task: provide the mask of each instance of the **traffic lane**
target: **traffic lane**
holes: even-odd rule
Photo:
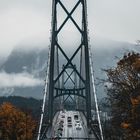
[[[85,127],[83,122],[82,121],[81,117],[78,113],[79,119],[80,121],[81,119],[80,125],[82,126],[78,129],[77,130],[75,125],[75,129],[74,127],[75,131],[75,137],[78,137],[83,138],[81,137],[86,138],[88,138],[87,129],[85,132]],[[76,122],[74,123],[76,124]]]
[[[80,122],[81,120],[81,118],[79,114],[78,113],[78,112],[69,111],[68,113],[67,111],[67,118],[69,115],[72,119],[72,127],[68,127],[66,124],[67,133],[68,132],[66,137],[81,137],[85,138],[85,134],[86,136],[84,129],[82,125],[82,121],[81,124],[81,129],[76,129],[76,124],[75,126],[76,122],[74,118],[74,115],[77,114],[78,114]],[[66,122],[68,125],[67,121]]]
[[[64,113],[60,112],[58,119],[60,119],[57,121],[61,121],[59,120],[62,119],[64,120],[63,126],[62,137],[81,137],[85,138],[86,137],[87,139],[87,129],[85,132],[85,128],[84,126],[80,115],[79,112],[73,111],[67,111]],[[78,114],[79,118],[79,119],[81,122],[81,129],[77,130],[75,125],[76,123],[74,118],[74,114]],[[70,117],[71,117],[72,121],[72,127],[68,127],[68,123],[67,118]],[[64,116],[66,117],[62,118],[63,114]]]
[[[67,116],[67,126],[66,126],[68,130],[68,134],[67,137],[73,137],[74,136],[73,131],[73,113],[70,111],[68,111]],[[71,121],[69,123],[68,121],[68,117],[71,117]]]
[[[82,126],[83,123],[80,115],[79,112],[69,112],[71,113],[72,121],[72,131],[71,129],[72,133],[72,137],[75,137],[80,138],[78,137],[83,138],[81,137],[85,138],[86,137],[87,139],[87,131],[85,131],[85,129],[83,125]],[[76,121],[74,118],[74,115],[78,115],[80,117],[78,117],[80,121],[80,126],[78,129]],[[76,127],[77,127],[77,128],[76,129]]]

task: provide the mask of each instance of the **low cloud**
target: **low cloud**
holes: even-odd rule
[[[9,87],[11,88],[7,87],[9,88],[0,88],[0,96],[11,96],[14,91],[14,88]]]
[[[48,21],[50,21],[48,18],[47,14],[46,13],[48,12],[39,12],[36,10],[27,6],[19,6],[21,7],[14,5],[17,7],[12,7],[7,9],[7,10],[0,12],[0,36],[0,46],[4,46],[2,47],[0,47],[0,55],[2,55],[4,57],[9,55],[15,46],[22,43],[29,45],[28,43],[30,42],[34,42],[31,47],[28,46],[28,49],[29,48],[33,47],[37,47],[33,45],[38,45],[38,43],[40,47],[42,45],[41,43],[45,41],[46,45],[49,41],[49,38],[50,34],[49,29],[50,31],[50,25]],[[3,2],[0,1],[0,7]],[[26,42],[27,39],[27,43]]]
[[[1,71],[3,72],[0,72],[0,88],[8,88],[23,87],[21,88],[29,87],[33,87],[43,85],[43,80],[36,78],[32,75],[26,72],[18,73],[6,73],[5,71]]]

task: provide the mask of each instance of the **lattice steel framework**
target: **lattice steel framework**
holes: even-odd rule
[[[87,7],[86,0],[76,0],[77,2],[76,3],[70,12],[67,9],[63,3],[62,0],[53,0],[52,7],[52,26],[51,43],[49,56],[48,63],[48,67],[46,79],[45,91],[42,109],[41,119],[39,129],[38,140],[44,139],[46,131],[47,131],[47,126],[45,126],[45,129],[42,128],[44,119],[43,119],[46,109],[45,111],[46,99],[47,101],[47,113],[46,118],[48,126],[52,125],[53,118],[55,113],[56,113],[56,110],[64,108],[64,104],[68,101],[72,100],[75,104],[76,105],[75,109],[79,110],[78,109],[83,111],[86,116],[87,120],[87,125],[90,126],[92,121],[91,114],[91,83],[93,83],[91,77],[91,72],[90,65],[91,65],[89,51],[88,41],[87,20]],[[75,51],[70,58],[68,56],[59,42],[59,35],[61,31],[67,23],[70,19],[80,34],[81,37],[80,44],[75,50]],[[59,18],[57,13],[58,5],[63,9],[67,16],[60,26],[58,28],[58,18]],[[80,26],[72,16],[78,7],[81,7],[81,24]],[[60,52],[64,59],[65,57],[66,63],[61,66],[59,62],[63,59],[59,57]],[[75,58],[78,54],[80,59],[79,63],[80,63],[78,67],[75,61]],[[67,85],[65,84],[70,85],[72,82],[71,87],[65,86]],[[60,104],[60,107],[57,106]],[[96,138],[96,134],[95,132],[95,136]],[[99,138],[97,135],[97,139]],[[93,131],[95,131],[94,128]]]
[[[90,80],[89,59],[88,40],[87,32],[86,7],[86,1],[84,0],[78,0],[76,4],[71,11],[72,12],[68,12],[68,11],[61,1],[62,0],[54,0],[53,5],[53,10],[52,29],[52,35],[51,46],[50,63],[51,65],[50,66],[49,89],[49,102],[48,106],[49,110],[48,115],[49,120],[51,123],[53,118],[54,112],[54,101],[58,96],[69,95],[75,95],[80,96],[84,98],[86,102],[86,115],[88,123],[91,118],[91,105],[90,86]],[[71,20],[81,35],[81,42],[79,46],[71,57],[72,58],[69,58],[62,48],[59,43],[58,37],[60,32],[69,19]],[[71,79],[75,85],[75,81],[71,78],[73,73],[76,73],[77,76],[82,82],[83,87],[80,87],[80,85],[76,88],[68,88],[70,89],[60,87],[59,84],[61,80],[61,76],[65,73],[67,73],[69,79]],[[79,50],[80,51],[83,50],[83,54],[82,54],[85,59],[84,61],[85,63],[85,77],[80,73],[73,62],[74,57],[78,54]],[[59,50],[63,55],[67,62],[63,67],[61,71],[59,73],[59,67],[57,67],[58,71],[57,75],[55,75],[55,72],[54,72],[56,68],[55,65],[55,60],[56,56],[55,52],[59,52],[56,50]],[[58,4],[62,7],[67,16],[63,23],[62,23],[58,29],[57,25],[57,8]],[[79,26],[73,18],[72,15],[74,13],[78,6],[82,6],[82,27]],[[68,69],[72,69],[72,73],[70,74],[68,74],[66,70]]]

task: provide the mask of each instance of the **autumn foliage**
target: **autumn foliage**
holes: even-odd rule
[[[0,139],[5,140],[32,140],[33,138],[33,132],[35,128],[36,124],[34,120],[32,118],[28,113],[25,113],[18,109],[16,107],[9,103],[3,103],[0,107]]]
[[[121,136],[123,140],[139,140],[140,138],[140,54],[132,52],[133,53],[129,53],[126,55],[118,62],[116,67],[111,69],[105,70],[108,76],[107,83],[109,83],[109,85],[107,88],[108,99],[111,105],[112,109],[112,124],[116,129],[116,133],[118,130],[122,130],[121,131],[120,137]]]

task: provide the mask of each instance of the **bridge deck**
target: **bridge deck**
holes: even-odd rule
[[[51,134],[50,131],[48,137],[53,138],[66,140],[68,139],[77,140],[81,139],[82,140],[90,140],[90,139],[94,140],[94,138],[90,138],[88,132],[87,124],[86,121],[85,116],[81,113],[77,111],[61,111],[55,115],[53,122],[53,128],[51,130]]]

